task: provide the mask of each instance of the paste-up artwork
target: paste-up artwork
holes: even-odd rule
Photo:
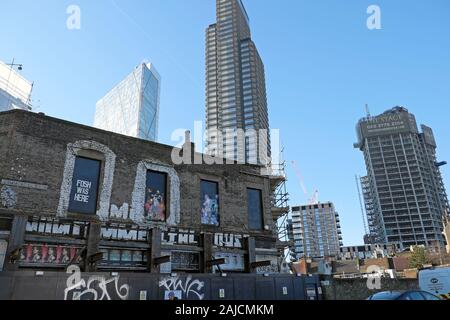
[[[209,181],[201,180],[201,221],[203,225],[219,226],[220,222],[219,211],[219,204],[218,183]]]
[[[25,265],[30,264],[43,264],[56,266],[61,265],[67,265],[76,258],[81,248],[61,246],[47,245],[35,245],[29,244],[24,246],[22,250],[21,255],[20,263]]]
[[[146,195],[144,209],[144,216],[147,221],[166,221],[166,201],[167,179],[167,174],[153,171],[147,171],[146,190]]]
[[[68,211],[73,213],[90,214],[95,215],[97,210],[98,187],[100,176],[101,161],[80,157],[76,157],[72,183],[72,187],[70,195]]]

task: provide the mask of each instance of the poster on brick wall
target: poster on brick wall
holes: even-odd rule
[[[165,173],[149,171],[148,170],[146,180],[146,195],[144,209],[144,216],[148,222],[155,221],[159,221],[164,222],[166,219],[166,200],[167,178],[167,174]]]
[[[78,261],[74,261],[79,263],[80,259],[79,254],[81,249],[77,247],[71,246],[57,245],[35,244],[26,244],[22,249],[21,253],[20,262],[21,265],[43,265],[56,266],[67,265],[77,257],[78,257]]]
[[[219,226],[220,221],[219,212],[219,200],[218,183],[209,181],[201,180],[201,220],[202,224],[206,225]]]
[[[97,210],[98,188],[100,174],[101,162],[97,160],[94,160],[81,157],[76,157],[70,198],[68,211],[73,213],[90,214],[95,215]]]

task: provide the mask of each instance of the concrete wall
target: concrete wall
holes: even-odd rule
[[[0,300],[71,300],[81,293],[81,300],[138,300],[142,299],[151,300],[164,300],[167,292],[178,291],[182,300],[308,300],[307,292],[316,292],[316,296],[308,298],[320,299],[318,287],[318,277],[273,276],[267,277],[252,275],[229,275],[225,278],[211,275],[181,275],[176,277],[145,274],[121,274],[113,277],[110,273],[83,273],[79,280],[73,275],[47,272],[38,277],[34,272],[2,272],[0,276]],[[77,283],[82,283],[79,288],[71,289]],[[105,290],[101,288],[100,284],[105,284]]]
[[[419,288],[418,280],[414,279],[395,279],[383,278],[381,282],[381,290],[369,290],[367,284],[367,279],[323,279],[330,282],[328,286],[322,285],[324,297],[325,300],[364,300],[376,293],[381,291],[414,290]]]

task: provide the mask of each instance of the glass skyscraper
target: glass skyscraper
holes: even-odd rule
[[[360,149],[364,154],[368,175],[361,180],[370,232],[369,238],[378,243],[400,242],[406,247],[413,245],[424,245],[431,248],[445,247],[445,240],[443,236],[443,222],[447,214],[449,205],[440,170],[442,163],[438,163],[436,156],[436,142],[431,128],[423,125],[420,132],[413,114],[403,107],[395,107],[376,117],[369,116],[360,120],[357,126],[358,140],[355,147]]]
[[[159,109],[161,80],[160,76],[152,64],[148,63],[142,63],[136,69],[114,88],[104,97],[97,102],[94,124],[94,127],[109,131],[134,137],[151,141],[157,141],[158,134]]]
[[[248,15],[241,0],[217,0],[216,4],[217,16],[217,22],[209,26],[206,31],[206,118],[207,138],[206,147],[209,154],[239,161],[264,165],[269,164],[271,153],[268,113],[264,68],[263,63],[256,47],[251,38]]]

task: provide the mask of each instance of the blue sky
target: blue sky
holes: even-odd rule
[[[348,245],[362,243],[363,227],[354,174],[364,174],[365,167],[362,154],[353,148],[356,121],[364,115],[364,105],[369,103],[372,114],[377,114],[396,105],[403,105],[416,115],[418,122],[432,126],[437,139],[439,159],[450,160],[450,2],[445,0],[371,0],[278,0],[244,0],[251,22],[252,34],[265,64],[271,128],[280,128],[288,167],[288,184],[292,205],[307,202],[290,162],[294,160],[298,163],[308,191],[319,190],[321,201],[334,201],[341,215],[344,241]],[[145,58],[152,61],[163,78],[159,140],[170,145],[171,132],[179,128],[193,129],[194,121],[204,120],[204,37],[204,29],[215,20],[215,1],[211,0],[39,0],[0,0],[0,60],[9,61],[13,58],[24,65],[24,76],[35,82],[34,100],[39,112],[92,126],[96,102]],[[380,5],[382,15],[382,30],[367,30],[367,7],[372,4]],[[81,30],[68,30],[66,9],[71,3],[81,7]],[[450,166],[444,169],[445,182],[450,186]]]

